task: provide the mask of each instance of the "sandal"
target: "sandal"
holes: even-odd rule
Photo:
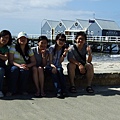
[[[76,92],[76,87],[75,86],[71,86],[69,90],[71,93],[76,93],[77,91]]]
[[[94,93],[94,91],[92,87],[90,86],[89,85],[86,89],[87,92],[90,93]]]
[[[41,93],[41,97],[45,97],[47,95],[45,93]]]
[[[34,96],[36,97],[40,97],[40,94],[39,93],[35,93]]]

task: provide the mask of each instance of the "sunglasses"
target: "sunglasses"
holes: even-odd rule
[[[59,39],[60,41],[65,42],[67,40],[63,39]]]

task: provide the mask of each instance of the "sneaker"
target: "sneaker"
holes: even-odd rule
[[[2,91],[0,91],[0,98],[4,97],[4,93],[3,95]]]
[[[68,93],[64,92],[62,93],[63,97],[69,97]]]
[[[7,92],[6,96],[9,97],[13,95],[11,92]]]
[[[57,96],[55,97],[59,98],[64,99],[64,97],[61,93],[57,93]]]

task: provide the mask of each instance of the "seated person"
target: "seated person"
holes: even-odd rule
[[[8,45],[11,45],[12,41],[12,37],[10,32],[7,30],[2,30],[0,33],[0,98],[4,96],[3,91],[2,93],[2,88],[3,84],[4,76],[7,70],[7,65],[6,67],[5,61],[8,60]]]
[[[44,89],[44,67],[46,66],[48,57],[48,49],[47,51],[48,40],[46,36],[40,36],[38,40],[38,46],[32,48],[36,59],[36,66],[33,67],[33,78],[36,88],[35,98],[36,97],[40,97],[38,96],[43,97],[45,96]]]
[[[8,61],[10,66],[9,75],[9,93],[8,91],[7,96],[10,96],[17,92],[17,91],[23,94],[27,94],[27,87],[29,78],[30,70],[35,64],[36,66],[36,62],[33,51],[31,49],[28,43],[29,42],[27,34],[24,32],[20,32],[18,35],[17,39],[16,44],[11,46],[9,52],[9,56]]]
[[[74,81],[75,75],[77,70],[79,73],[80,74],[85,74],[86,76],[87,82],[87,86],[86,91],[89,93],[93,93],[94,91],[91,86],[92,80],[94,75],[94,71],[93,66],[91,63],[92,59],[92,55],[90,46],[87,46],[86,41],[87,37],[86,39],[86,34],[83,32],[78,32],[75,38],[75,40],[76,44],[72,45],[71,46],[69,50],[68,55],[67,57],[69,62],[67,68],[71,86],[70,88],[70,92],[72,93],[76,93],[76,89]]]
[[[67,96],[66,85],[66,80],[64,76],[63,71],[62,62],[64,61],[64,57],[65,58],[68,51],[66,47],[65,49],[66,37],[64,34],[61,33],[57,34],[57,35],[55,39],[55,44],[51,45],[49,48],[49,67],[47,65],[48,68],[45,69],[47,69],[49,68],[50,75],[51,73],[52,78],[56,91],[56,97],[59,98],[65,98]]]

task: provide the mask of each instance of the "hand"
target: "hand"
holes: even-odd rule
[[[66,57],[66,53],[67,54],[69,50],[66,48],[64,50],[63,56]]]
[[[52,68],[52,73],[55,74],[57,73],[57,68],[55,67]]]
[[[84,66],[81,64],[79,66],[80,73],[85,74],[86,71]]]
[[[20,68],[27,70],[29,70],[28,66],[25,64],[21,64]]]
[[[91,51],[92,53],[91,49],[90,44],[87,48],[88,55],[91,55]]]
[[[68,53],[69,49],[68,51],[68,48],[65,48],[64,51],[66,53]]]
[[[42,57],[45,57],[46,50],[41,50]]]

